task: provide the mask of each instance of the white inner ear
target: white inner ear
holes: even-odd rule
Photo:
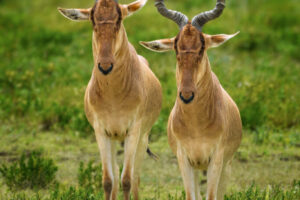
[[[219,46],[223,44],[227,41],[234,37],[240,33],[240,31],[239,31],[234,34],[229,35],[225,34],[221,34],[218,36],[222,36],[224,39],[223,41],[218,43],[216,42],[214,42],[212,41],[210,48],[214,48]]]
[[[158,52],[163,52],[167,51],[172,50],[172,45],[170,44],[165,44],[159,41],[154,41],[150,42],[140,42],[141,45],[150,50]]]
[[[127,4],[127,12],[128,10],[127,16],[129,16],[136,12],[142,8],[143,8],[143,7],[147,2],[147,0],[140,0],[136,1],[132,3],[131,2],[128,6]],[[139,8],[136,10],[132,12],[131,13],[129,7],[135,4],[139,4]]]
[[[81,12],[81,9],[68,9],[58,8],[59,12],[65,17],[69,19],[74,21],[83,20],[89,20],[89,14],[85,14]]]

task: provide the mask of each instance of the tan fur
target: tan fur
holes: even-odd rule
[[[125,29],[120,20],[125,18],[132,10],[137,10],[137,7],[144,5],[146,1],[136,2],[129,5],[119,5],[113,0],[99,0],[91,10],[91,16],[90,18],[93,23],[93,46],[94,66],[91,78],[86,89],[84,101],[86,117],[94,129],[101,156],[103,171],[103,186],[106,200],[113,200],[117,199],[117,195],[119,183],[119,168],[116,159],[116,141],[124,141],[124,156],[123,171],[121,177],[122,187],[124,194],[124,200],[130,200],[130,191],[132,191],[134,200],[139,198],[138,191],[140,166],[148,145],[148,135],[161,110],[162,94],[160,83],[149,67],[146,59],[136,53],[135,49],[128,41]],[[61,8],[61,14],[71,13],[65,17],[75,20],[82,15],[79,9],[72,9],[68,12]],[[105,75],[98,68],[99,64],[105,72],[113,63],[113,67],[110,73]]]
[[[191,170],[202,169],[208,169],[208,177],[207,200],[216,200],[218,192],[222,194],[217,199],[223,199],[224,191],[218,191],[219,182],[225,181],[220,179],[224,167],[231,160],[241,141],[242,128],[241,121],[238,109],[234,102],[222,87],[214,73],[212,73],[206,50],[200,63],[195,62],[195,64],[191,63],[195,60],[195,54],[182,55],[177,68],[177,80],[179,90],[194,90],[196,96],[192,103],[185,105],[178,97],[169,118],[168,131],[169,143],[173,151],[177,156],[183,172],[187,167]],[[199,52],[200,44],[196,34],[191,33],[194,40],[189,37],[185,38],[185,33],[178,39],[185,41],[178,50],[178,54],[181,54],[181,48],[185,50]],[[194,182],[194,191],[186,186],[187,195],[187,199],[194,199],[200,194],[194,194],[198,185],[197,181],[192,180],[192,177],[183,177],[184,180]],[[193,72],[182,77],[182,75],[185,71]],[[198,30],[188,27],[196,33]],[[183,82],[186,78],[187,82]]]
[[[158,116],[161,108],[162,93],[160,84],[146,63],[144,58],[137,55],[132,45],[128,42],[123,25],[122,25],[117,37],[119,37],[116,42],[114,70],[111,75],[104,78],[97,68],[94,68],[92,77],[86,90],[85,101],[85,106],[88,119],[95,129],[95,133],[112,139],[125,140],[125,150],[124,169],[122,175],[122,182],[125,199],[129,199],[129,192],[131,188],[134,193],[134,199],[138,199],[138,172],[140,163],[148,144],[148,134],[151,128]],[[97,48],[94,44],[94,53]],[[118,182],[114,182],[113,185],[118,185]],[[107,161],[103,160],[104,166]],[[106,153],[110,150],[105,149]],[[117,177],[117,174],[112,175]]]
[[[177,157],[185,188],[187,200],[197,200],[201,199],[198,180],[198,170],[207,170],[207,200],[223,200],[224,193],[226,188],[225,182],[228,169],[234,153],[240,145],[242,133],[242,126],[239,111],[235,103],[222,87],[216,75],[212,72],[206,51],[208,48],[217,46],[233,36],[234,35],[223,35],[211,36],[201,33],[189,23],[181,31],[175,39],[172,39],[177,57],[177,63],[176,76],[178,92],[176,101],[169,117],[168,126],[168,137],[170,146],[173,152]],[[140,43],[148,48],[157,51],[168,50],[167,44],[170,47],[170,41],[164,39],[151,42],[146,42]],[[181,98],[188,99],[194,97],[192,101],[185,104]]]

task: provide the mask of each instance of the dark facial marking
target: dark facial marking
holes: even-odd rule
[[[185,104],[189,104],[194,98],[195,97],[194,92],[193,92],[191,97],[189,99],[185,99],[182,95],[181,91],[180,94],[181,95],[179,95],[181,99]]]
[[[176,37],[174,43],[174,47],[176,54],[177,56],[178,54],[178,45],[177,45],[180,34],[180,32]]]
[[[202,32],[200,34],[200,40],[202,44],[201,49],[199,52],[199,54],[202,60],[202,58],[204,53],[205,47],[205,39]]]
[[[105,70],[102,68],[100,63],[98,63],[98,68],[104,75],[108,75],[113,69],[113,64],[111,64],[111,66],[106,70]]]

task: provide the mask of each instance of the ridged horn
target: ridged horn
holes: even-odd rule
[[[113,0],[117,3],[118,3],[118,0]],[[96,4],[98,1],[99,0],[95,0]]]
[[[155,5],[159,13],[165,17],[172,20],[178,25],[180,29],[185,26],[188,22],[188,17],[180,12],[167,9],[164,3],[164,0],[156,0]]]
[[[203,12],[195,16],[192,20],[192,25],[196,27],[198,30],[202,31],[202,28],[207,22],[212,20],[220,16],[222,13],[225,7],[225,0],[217,0],[217,2],[215,8],[212,10]]]

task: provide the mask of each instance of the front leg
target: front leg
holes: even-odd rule
[[[131,130],[129,131],[128,135],[125,139],[124,144],[124,152],[125,150],[124,158],[123,169],[121,177],[122,181],[122,187],[124,195],[124,200],[129,200],[130,198],[130,192],[134,178],[134,163],[137,150],[139,142],[140,136],[140,126],[139,124],[135,124]],[[134,198],[137,199],[139,198]]]
[[[99,129],[95,129],[95,133],[98,146],[100,151],[102,164],[102,182],[105,194],[105,199],[108,200],[114,200],[116,199],[116,195],[112,195],[113,188],[117,188],[114,186],[119,183],[115,182],[113,165],[115,161],[113,159],[116,157],[112,155],[115,153],[115,146],[111,139],[105,135],[105,131],[98,128]]]
[[[217,200],[218,191],[218,187],[223,167],[223,151],[219,152],[215,152],[217,153],[213,156],[208,168],[207,177],[207,190],[206,199],[209,200]]]
[[[197,173],[194,172],[196,172],[190,164],[188,160],[188,158],[184,151],[180,145],[177,145],[177,155],[179,166],[181,173],[183,181],[186,194],[186,200],[199,200],[195,198],[199,195],[196,195],[197,190],[197,186],[195,182]]]
[[[114,174],[114,182],[112,190],[112,194],[111,198],[112,200],[116,200],[117,198],[118,191],[119,187],[119,167],[117,162],[117,158],[116,145],[117,141],[112,141],[113,145],[112,152],[112,167]]]
[[[224,200],[224,195],[226,191],[227,182],[230,177],[231,169],[231,164],[232,160],[228,161],[227,163],[223,163],[223,168],[221,174],[220,180],[219,183],[217,197],[218,195],[217,200]]]
[[[195,192],[196,200],[202,200],[202,198],[200,192],[199,177],[199,171],[198,169],[194,169],[194,176]]]
[[[139,177],[141,165],[147,150],[148,144],[148,134],[144,134],[140,136],[140,138],[136,153],[135,157],[133,175],[133,182],[132,187],[133,199],[136,200],[139,198],[138,189],[140,180]]]

